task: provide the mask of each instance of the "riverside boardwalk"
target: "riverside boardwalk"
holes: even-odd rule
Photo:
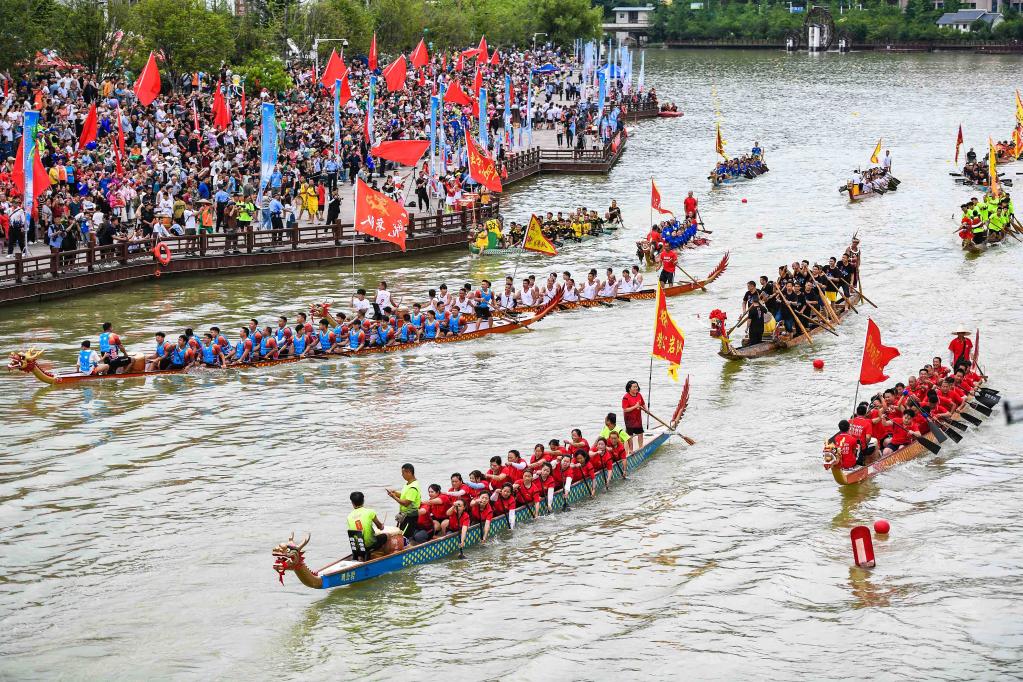
[[[297,227],[274,231],[255,228],[232,237],[221,232],[195,237],[174,237],[163,240],[171,249],[172,259],[165,267],[158,264],[151,252],[154,242],[151,238],[135,242],[122,241],[106,246],[90,246],[53,255],[43,239],[29,245],[29,256],[15,255],[0,260],[0,305],[55,299],[88,290],[182,274],[249,272],[254,268],[278,266],[294,268],[315,267],[339,263],[402,256],[399,247],[363,236],[354,231],[354,206],[352,186],[342,182],[340,218],[329,226],[322,221],[301,221]],[[555,130],[534,129],[532,147],[511,152],[499,163],[505,187],[541,173],[608,173],[625,152],[628,136],[618,131],[606,145],[587,134],[583,150],[557,146]],[[500,200],[495,197],[490,203],[450,213],[441,211],[435,197],[429,211],[408,206],[410,217],[405,253],[421,253],[443,249],[464,248],[472,226],[499,214]],[[657,103],[647,103],[625,113],[625,123],[657,117]],[[404,186],[402,195],[406,202],[415,202],[413,168],[403,167],[396,171]]]

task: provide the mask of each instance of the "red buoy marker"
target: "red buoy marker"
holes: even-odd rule
[[[856,526],[851,530],[850,534],[855,564],[859,567],[871,568],[875,566],[874,552],[873,550],[870,531],[866,526]]]
[[[887,520],[883,519],[878,519],[874,524],[874,530],[876,534],[883,535],[887,535],[890,530],[890,524]]]
[[[761,232],[757,232],[755,236],[756,236],[757,239],[762,239],[763,237],[763,233]]]
[[[746,198],[742,198],[741,201],[741,203],[745,204],[747,203],[747,199]]]
[[[824,367],[824,361],[821,359],[814,359],[812,364],[815,370],[822,370]]]

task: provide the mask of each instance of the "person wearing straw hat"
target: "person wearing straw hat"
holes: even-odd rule
[[[969,330],[961,329],[954,332],[956,336],[950,343],[948,347],[951,353],[951,366],[955,367],[961,362],[971,362],[971,358],[973,347],[973,341],[968,338]]]

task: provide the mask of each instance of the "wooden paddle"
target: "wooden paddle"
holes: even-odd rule
[[[507,315],[500,315],[500,318],[510,322],[517,327],[531,332],[533,331],[530,327],[522,323]],[[495,310],[502,310],[508,312],[512,312],[507,309],[500,306],[495,305]],[[479,320],[477,320],[477,331],[479,328]]]
[[[982,424],[982,420],[971,414],[960,411],[959,416],[975,426],[978,426]]]
[[[805,303],[817,317],[823,328],[836,336],[839,336],[831,325],[821,312],[814,307],[811,303],[807,302]]]
[[[698,285],[706,293],[706,288],[702,283],[687,272],[679,265],[675,266],[694,283]]]
[[[843,278],[840,278],[840,282],[841,281],[848,286],[851,291],[855,291],[860,295],[861,299],[866,301],[875,308],[879,308],[874,302],[864,295],[862,291],[862,287],[859,288],[853,287],[849,281]]]
[[[683,439],[687,444],[692,445],[696,444],[695,440],[685,435],[678,432],[663,420],[649,412],[644,406],[640,406],[640,409],[667,429],[672,435],[676,435]]]
[[[829,314],[832,320],[836,322],[840,321],[839,317],[832,307],[830,301],[827,297],[826,293],[819,284],[816,279],[811,275],[810,279],[813,283],[823,303],[823,307]]]
[[[812,348],[816,348],[813,342],[811,337],[805,327],[799,319],[799,315],[794,311],[786,298],[778,292],[778,296],[792,315],[795,322],[799,327],[803,334],[806,338]]]

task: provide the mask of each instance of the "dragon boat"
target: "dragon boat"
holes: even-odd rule
[[[934,452],[939,448],[938,441],[933,433],[928,433],[886,456],[875,454],[863,465],[844,470],[840,465],[837,449],[834,445],[826,443],[824,447],[823,462],[825,470],[829,470],[838,484],[844,486],[856,484],[873,477],[899,464],[910,461],[928,452]],[[960,417],[965,409],[965,404],[962,409],[950,415],[954,418]],[[980,391],[983,381],[977,385],[977,389],[971,397],[975,397]]]
[[[292,571],[302,584],[312,589],[328,589],[358,583],[419,565],[429,563],[460,554],[459,536],[453,533],[415,545],[405,547],[398,528],[388,527],[383,531],[390,537],[386,546],[375,552],[376,556],[367,561],[353,560],[354,552],[330,563],[317,570],[310,569],[305,562],[305,549],[310,539],[309,534],[300,542],[295,542],[293,533],[287,542],[280,544],[272,550],[274,569],[279,575],[282,585],[285,572]],[[667,428],[653,434],[647,434],[647,442],[624,459],[626,472],[633,473],[653,456],[672,436],[687,407],[689,382],[687,377],[679,404]],[[556,491],[552,505],[548,506],[546,499],[542,501],[540,515],[549,515],[563,508],[566,502],[573,505],[590,499],[589,481],[583,480],[573,483],[569,490],[560,489]],[[491,520],[490,538],[510,531],[508,515],[514,513],[517,529],[528,528],[525,523],[533,518],[531,506],[523,506]],[[477,523],[471,526],[467,533],[464,547],[468,549],[482,544],[483,526]],[[622,480],[623,471],[616,465],[609,480]],[[592,484],[599,485],[603,481],[599,474]]]
[[[624,293],[614,297],[597,297],[591,300],[582,300],[570,302],[559,301],[551,312],[610,305],[616,301],[653,300],[656,296],[657,288],[647,288],[636,292]],[[686,282],[664,288],[665,297],[677,296],[700,290],[718,279],[728,266],[730,252],[726,252],[721,260],[706,278],[692,282]],[[310,309],[312,315],[317,318],[325,318],[332,327],[340,323],[331,313],[329,303],[311,304]],[[515,315],[524,313],[537,312],[548,306],[522,306],[508,312]],[[462,316],[462,321],[472,321],[476,319],[474,315],[467,314]],[[427,308],[427,304],[422,304],[423,310]]]
[[[482,248],[478,242],[468,242],[468,251],[474,255],[506,255],[523,253],[524,249],[520,246],[502,246],[500,240],[494,232],[488,230],[486,244]],[[550,240],[559,249],[565,245],[584,242],[613,234],[620,226],[616,223],[609,223],[603,227],[583,235],[577,239],[573,238],[568,240],[556,239]]]
[[[560,297],[537,311],[530,317],[521,321],[511,320],[497,325],[494,321],[468,323],[464,331],[456,335],[439,337],[435,339],[393,344],[386,346],[371,346],[355,352],[343,352],[328,354],[266,359],[222,367],[203,367],[206,371],[220,372],[276,366],[285,364],[355,357],[403,351],[430,344],[456,343],[473,340],[494,334],[502,334],[528,327],[541,320],[557,308],[560,302]],[[52,372],[40,364],[39,359],[44,351],[40,349],[31,349],[24,352],[11,352],[8,370],[31,374],[44,383],[62,386],[104,380],[133,379],[187,373],[191,368],[146,371],[144,354],[133,354],[132,362],[124,372],[115,374],[84,374],[80,372]]]

